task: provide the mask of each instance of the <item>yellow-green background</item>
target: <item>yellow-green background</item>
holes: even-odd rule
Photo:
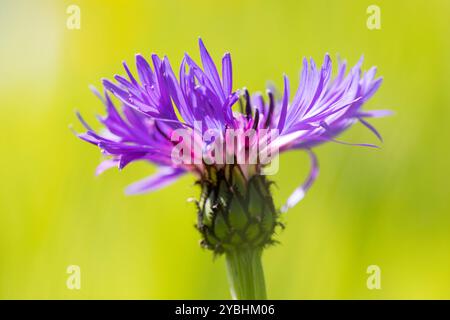
[[[297,85],[302,56],[311,56],[320,61],[328,51],[336,61],[337,53],[354,65],[361,54],[365,55],[365,69],[376,64],[385,80],[380,90],[367,105],[368,109],[387,108],[395,110],[395,116],[373,121],[385,138],[382,150],[377,150],[329,144],[317,148],[321,169],[319,179],[305,199],[285,216],[287,227],[278,237],[281,244],[266,251],[264,261],[269,297],[274,299],[333,298],[450,298],[450,192],[449,188],[450,88],[450,4],[447,0],[371,1],[196,1],[9,1],[1,0],[0,15],[0,179],[0,298],[143,298],[147,299],[200,298],[212,299],[229,297],[223,258],[214,261],[210,253],[198,248],[194,206],[185,200],[198,194],[191,177],[185,177],[170,187],[149,195],[128,197],[122,192],[126,185],[153,172],[155,168],[145,164],[132,165],[122,172],[113,170],[94,178],[94,169],[101,157],[97,149],[75,138],[68,127],[82,130],[73,113],[77,108],[92,124],[104,108],[88,89],[89,84],[100,85],[100,78],[122,73],[121,60],[132,62],[135,52],[167,54],[177,68],[185,50],[198,59],[197,37],[201,35],[217,62],[226,50],[232,53],[236,88],[247,86],[252,90],[263,90],[268,79],[280,84],[283,71],[290,76],[293,85]],[[308,167],[307,155],[298,152],[283,155],[274,193],[275,200],[279,205],[304,178]],[[380,265],[382,273],[382,290],[369,291],[366,287],[366,267],[372,264]],[[66,289],[66,267],[72,264],[81,266],[81,291]],[[371,31],[366,28],[366,8],[372,4],[380,5],[382,29]],[[66,25],[66,7],[76,3],[81,9],[81,30],[67,30]],[[350,141],[376,142],[375,138],[361,126],[355,126],[341,138]]]

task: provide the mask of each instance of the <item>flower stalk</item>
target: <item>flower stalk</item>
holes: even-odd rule
[[[228,165],[218,171],[215,167],[209,168],[208,173],[200,183],[202,187],[202,194],[198,202],[198,222],[197,227],[203,237],[202,242],[203,247],[213,251],[217,255],[225,255],[226,263],[232,298],[236,300],[255,300],[266,299],[266,293],[264,276],[261,258],[264,248],[274,243],[273,237],[276,227],[282,225],[279,221],[279,214],[275,209],[270,192],[270,183],[264,176],[256,175],[248,179],[244,175],[240,166]]]
[[[239,249],[231,250],[225,253],[227,270],[232,298],[235,300],[263,300],[267,299],[264,275],[261,258],[263,249],[258,247],[257,249]]]

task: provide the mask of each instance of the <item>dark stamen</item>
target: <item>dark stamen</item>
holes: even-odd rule
[[[247,89],[245,89],[246,108],[246,114],[248,119],[251,118],[252,114],[251,104],[250,101],[250,97],[249,93]]]
[[[242,96],[240,96],[238,101],[239,103],[239,105],[240,113],[244,114],[242,113],[244,113],[243,100]]]
[[[252,127],[253,130],[257,130],[256,129],[259,123],[259,110],[257,109],[255,109],[255,114],[254,121]]]
[[[271,120],[273,113],[275,105],[273,93],[270,91],[268,91],[269,100],[269,111],[267,115],[267,118],[265,122],[265,128],[269,127],[271,124]]]

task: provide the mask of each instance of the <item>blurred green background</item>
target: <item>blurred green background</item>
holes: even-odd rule
[[[93,124],[96,114],[103,114],[103,107],[87,88],[89,84],[100,85],[100,79],[122,73],[121,60],[132,63],[135,52],[167,54],[177,67],[185,50],[198,59],[197,38],[201,35],[217,62],[225,51],[232,52],[236,89],[245,85],[252,90],[264,90],[268,79],[280,85],[283,72],[287,73],[296,87],[303,56],[311,56],[320,61],[328,51],[336,61],[337,54],[354,64],[363,53],[365,70],[376,64],[385,81],[366,109],[388,108],[395,111],[395,116],[372,121],[385,138],[381,151],[330,144],[317,147],[321,168],[320,177],[305,199],[284,217],[287,227],[278,237],[281,244],[265,251],[264,260],[269,299],[450,298],[450,207],[449,203],[450,73],[450,2],[444,0],[412,1],[197,1],[10,1],[0,0],[0,94],[1,98],[0,217],[0,298],[45,298],[228,299],[229,295],[223,258],[214,260],[209,252],[199,249],[194,206],[185,199],[199,194],[192,177],[185,177],[170,187],[149,195],[128,197],[122,192],[128,184],[154,172],[155,168],[146,164],[134,164],[122,172],[113,170],[94,178],[94,169],[101,159],[98,150],[74,137],[68,124],[81,131],[74,114],[76,108]],[[307,154],[298,152],[282,155],[274,198],[280,205],[303,179],[308,169]],[[371,3],[381,7],[381,30],[368,30],[366,9]],[[356,142],[377,142],[364,127],[357,125],[341,138]],[[81,8],[81,30],[66,29],[67,8],[72,3]],[[79,265],[81,269],[81,290],[67,290],[67,265]],[[381,268],[381,290],[368,290],[366,268],[373,263]]]

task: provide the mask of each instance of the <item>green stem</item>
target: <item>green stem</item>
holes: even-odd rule
[[[238,300],[267,300],[263,268],[261,261],[262,249],[235,249],[230,251],[226,252],[226,260],[228,276],[233,299]]]

